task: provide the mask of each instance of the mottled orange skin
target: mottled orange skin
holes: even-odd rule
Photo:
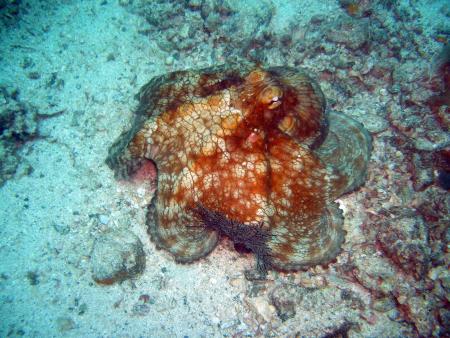
[[[158,170],[158,193],[154,208],[149,214],[149,229],[152,239],[158,246],[171,252],[177,261],[190,262],[206,255],[215,247],[219,237],[217,224],[208,224],[195,209],[199,207],[220,216],[224,224],[241,224],[240,231],[259,227],[268,235],[258,246],[264,246],[266,265],[275,269],[292,270],[327,262],[336,256],[344,237],[341,214],[333,201],[340,194],[346,192],[349,180],[333,168],[334,159],[330,159],[331,165],[323,162],[318,154],[328,132],[328,119],[325,113],[325,102],[319,87],[302,71],[279,67],[264,69],[241,65],[175,73],[155,79],[143,88],[135,126],[113,146],[108,161],[118,175],[126,176],[138,169],[147,158],[154,161]],[[356,132],[363,135],[361,144],[370,142],[361,128]],[[346,168],[353,169],[352,156],[348,156]],[[365,144],[364,158],[367,163],[369,146]],[[366,171],[363,165],[360,176]]]

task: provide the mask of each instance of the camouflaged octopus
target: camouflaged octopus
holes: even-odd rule
[[[334,201],[343,194],[353,190],[364,182],[371,148],[371,138],[362,125],[344,114],[326,111],[324,97],[318,85],[302,70],[286,67],[263,68],[245,64],[233,64],[197,70],[178,71],[154,78],[140,90],[140,101],[132,129],[124,133],[111,148],[107,162],[118,178],[128,178],[149,160],[157,166],[157,198],[148,209],[147,222],[151,238],[157,246],[170,252],[178,262],[191,262],[207,255],[215,248],[221,234],[227,236],[236,244],[246,247],[256,255],[258,269],[263,272],[267,269],[296,270],[319,264],[325,264],[337,257],[345,235],[342,213]]]

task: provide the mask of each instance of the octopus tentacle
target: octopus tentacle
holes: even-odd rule
[[[337,253],[341,243],[342,234],[341,223],[331,223],[335,218],[329,216],[329,205],[330,174],[325,164],[306,148],[293,140],[284,136],[277,135],[270,140],[269,157],[272,184],[271,199],[276,210],[275,214],[271,219],[272,238],[268,243],[272,256],[272,265],[283,270],[293,270],[328,261],[330,252]]]
[[[363,184],[366,178],[367,166],[370,156],[372,145],[371,137],[363,125],[354,119],[342,113],[332,111],[330,114],[330,128],[327,137],[324,142],[315,152],[321,159],[325,163],[335,171],[336,175],[333,183],[334,187],[332,190],[333,194],[332,199],[335,199],[346,193],[354,190]]]
[[[177,262],[188,263],[205,256],[213,250],[217,243],[219,237],[217,231],[211,228],[205,228],[194,216],[187,208],[188,201],[192,201],[192,196],[187,196],[188,192],[183,191],[180,187],[180,181],[166,175],[162,175],[159,179],[158,198],[151,212],[147,216],[147,220],[148,230],[151,236],[152,241],[156,244],[158,248],[167,250],[172,254]]]

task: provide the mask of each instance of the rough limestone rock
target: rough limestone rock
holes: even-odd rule
[[[142,243],[137,236],[125,229],[115,229],[107,232],[98,237],[95,241],[91,258],[93,274],[93,279],[100,284],[111,284],[131,278],[144,270],[145,266],[145,256]]]

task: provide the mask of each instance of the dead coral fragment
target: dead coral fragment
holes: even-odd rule
[[[148,221],[150,236],[158,247],[170,251],[178,262],[191,262],[208,254],[215,246],[221,234],[227,235],[234,241],[252,250],[259,259],[260,269],[296,270],[313,265],[327,263],[339,253],[344,237],[342,213],[333,200],[363,183],[370,152],[370,137],[361,125],[343,114],[333,113],[328,117],[325,111],[325,100],[319,86],[302,70],[286,67],[259,68],[246,64],[233,64],[198,70],[180,71],[157,77],[142,88],[140,95],[141,100],[132,129],[126,133],[112,146],[107,162],[119,178],[128,177],[138,170],[146,160],[154,161],[158,170],[158,193],[154,206],[149,208]]]

